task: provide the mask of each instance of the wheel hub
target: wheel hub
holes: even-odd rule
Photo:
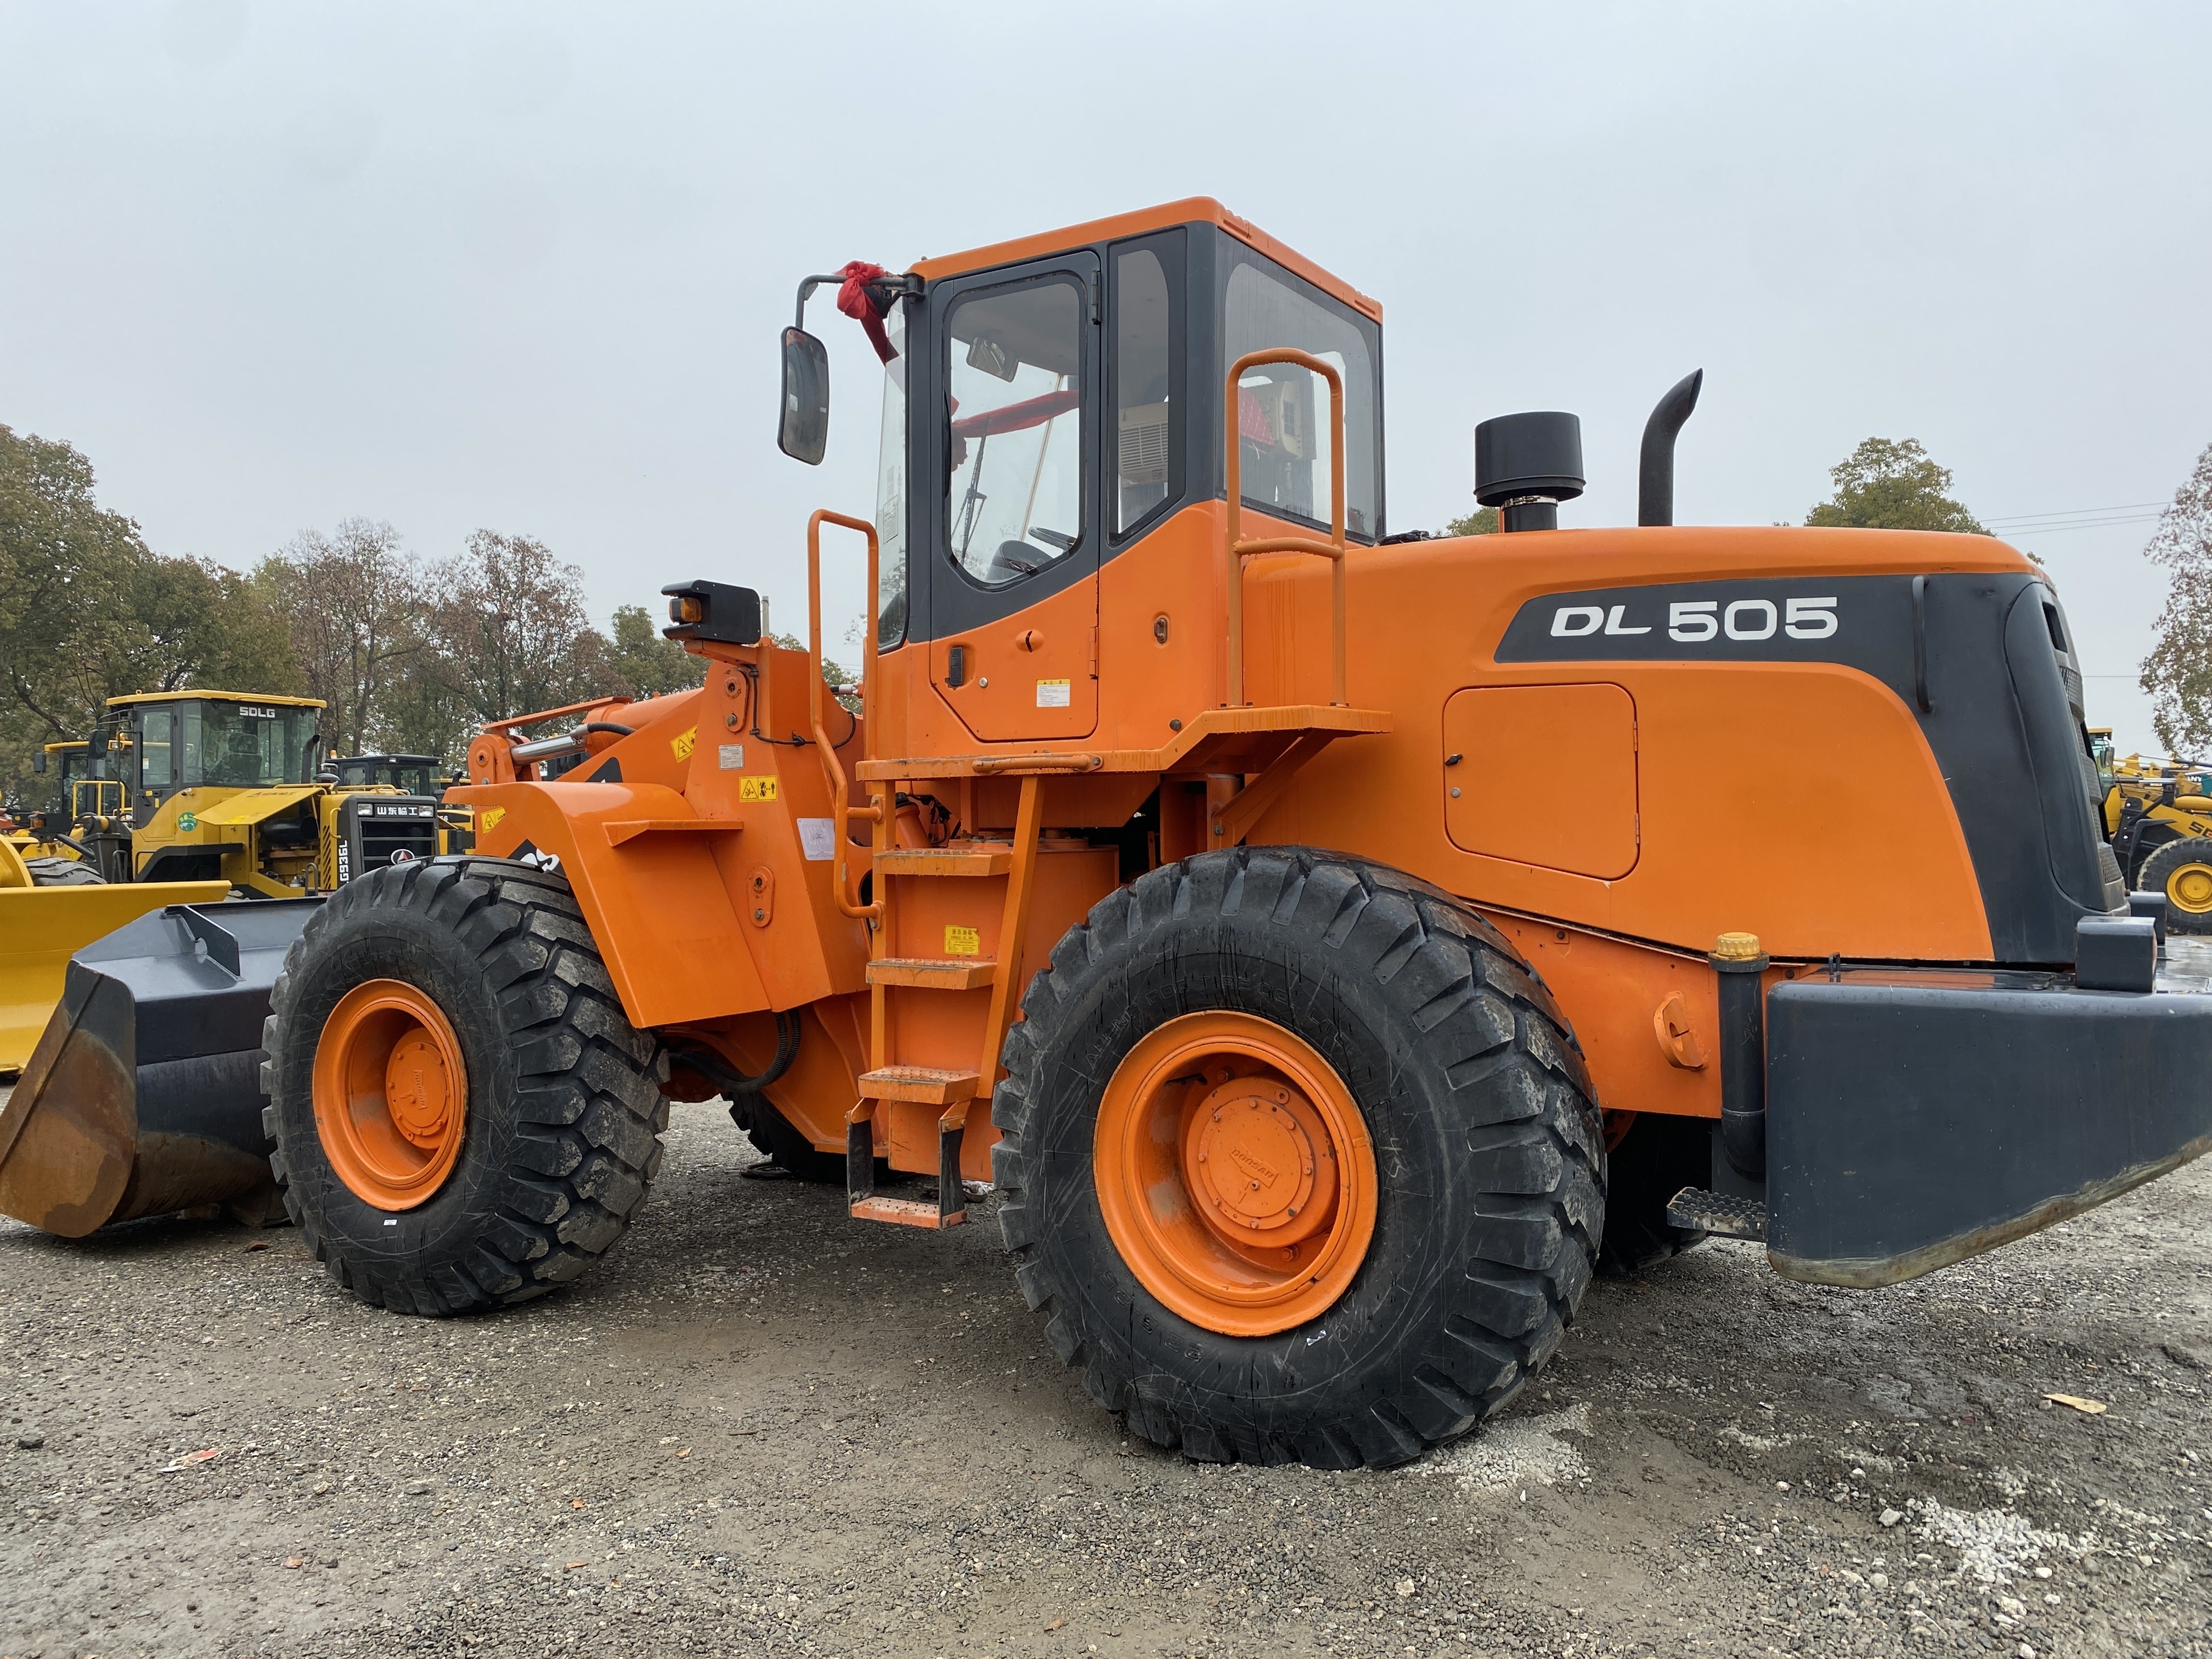
[[[452,1106],[450,1083],[442,1054],[428,1032],[419,1029],[395,1042],[386,1071],[386,1093],[392,1117],[403,1137],[417,1147],[434,1150],[442,1139]]]
[[[1355,1278],[1374,1233],[1379,1182],[1364,1117],[1328,1060],[1294,1032],[1255,1016],[1210,1011],[1171,1019],[1140,1040],[1116,1068],[1101,1099],[1093,1147],[1094,1183],[1107,1229],[1128,1269],[1165,1306],[1200,1327],[1235,1336],[1263,1336],[1300,1326],[1333,1305]]]
[[[2167,897],[2179,908],[2193,915],[2212,912],[2212,866],[2193,863],[2179,867],[2167,880]]]
[[[1327,1129],[1310,1101],[1291,1086],[1261,1076],[1233,1079],[1212,1091],[1189,1115],[1183,1137],[1185,1185],[1200,1201],[1198,1212],[1219,1236],[1237,1245],[1265,1243],[1281,1248],[1311,1236],[1335,1197],[1334,1158]]]
[[[466,1129],[467,1078],[458,1038],[447,1017],[427,992],[403,981],[383,979],[365,981],[348,992],[333,1008],[318,1040],[313,1070],[313,1103],[318,1139],[336,1177],[359,1198],[378,1209],[399,1212],[423,1204],[441,1188],[457,1162]]]

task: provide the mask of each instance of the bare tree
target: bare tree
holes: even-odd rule
[[[2160,519],[2144,556],[2173,572],[2167,600],[2156,622],[2154,645],[2143,663],[2140,684],[2154,698],[2153,724],[2161,742],[2174,752],[2202,756],[2212,750],[2212,444],[2208,446]]]
[[[423,580],[413,558],[404,550],[398,533],[387,523],[354,518],[343,521],[331,538],[312,530],[301,532],[256,572],[287,617],[295,651],[311,694],[329,703],[323,727],[327,753],[361,752],[377,737],[383,708],[404,671],[423,650]]]
[[[437,568],[428,617],[438,653],[434,673],[473,726],[617,690],[607,640],[591,625],[577,567],[560,562],[545,544],[530,537],[480,530],[471,534],[464,555]]]

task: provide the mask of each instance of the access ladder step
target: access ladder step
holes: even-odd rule
[[[932,876],[983,878],[1007,874],[1012,867],[1013,854],[1012,847],[988,847],[968,848],[946,848],[893,849],[875,854],[872,870],[881,876]]]
[[[983,1091],[979,1073],[973,1070],[955,1070],[893,1065],[863,1073],[860,1079],[860,1091],[863,1097],[944,1106],[972,1098]]]
[[[928,1230],[943,1230],[963,1223],[968,1216],[964,1207],[944,1213],[937,1204],[916,1200],[870,1195],[852,1205],[850,1212],[853,1218],[918,1227]]]
[[[994,958],[977,957],[957,958],[887,957],[869,962],[866,966],[866,981],[869,984],[950,990],[963,990],[990,986],[994,981],[997,964]]]
[[[1705,1231],[1711,1236],[1764,1243],[1767,1237],[1767,1211],[1764,1201],[1685,1187],[1668,1201],[1665,1218],[1674,1226]]]

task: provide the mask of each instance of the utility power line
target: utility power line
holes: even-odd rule
[[[1984,520],[1993,533],[2009,536],[2027,536],[2108,526],[2155,522],[2168,503],[2162,501],[2113,505],[2097,508],[2011,516]]]

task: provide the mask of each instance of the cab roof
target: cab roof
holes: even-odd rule
[[[171,692],[137,694],[112,697],[106,701],[109,707],[122,707],[197,700],[224,702],[322,709],[327,706],[324,701],[289,696],[193,689]]]
[[[1379,323],[1382,316],[1382,305],[1210,198],[1197,197],[915,263],[911,270],[928,281],[1184,224],[1211,223]]]

